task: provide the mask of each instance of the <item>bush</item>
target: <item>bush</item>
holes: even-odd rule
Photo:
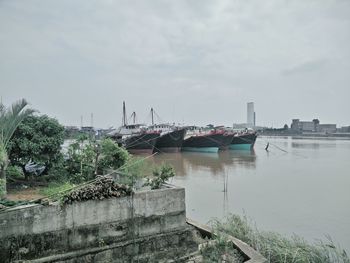
[[[153,172],[153,177],[148,179],[146,185],[151,186],[151,189],[159,189],[163,183],[164,183],[170,178],[176,175],[173,167],[171,165],[167,164],[163,164],[159,167],[156,167]]]
[[[6,175],[8,179],[14,179],[23,178],[24,176],[23,171],[20,167],[12,165],[9,165],[6,170]]]
[[[217,235],[214,239],[213,241],[209,242],[205,245],[204,245],[200,251],[203,257],[203,263],[215,263],[220,262],[218,263],[231,262],[235,262],[237,263],[244,262],[244,259],[240,253],[234,248],[232,243],[228,239],[223,236],[219,235]]]
[[[110,169],[114,170],[119,168],[125,164],[128,160],[130,157],[129,153],[124,149],[118,146],[113,140],[109,139],[104,139],[99,143],[98,147],[100,152],[100,155],[98,159],[98,170],[100,174],[102,174],[106,172],[106,171]]]
[[[70,181],[76,183],[80,183],[94,179],[97,174],[104,174],[112,170],[115,170],[126,164],[126,163],[131,157],[125,149],[119,147],[115,142],[110,139],[105,139],[99,142],[93,141],[86,141],[83,137],[77,140],[68,147],[68,155],[64,165]]]

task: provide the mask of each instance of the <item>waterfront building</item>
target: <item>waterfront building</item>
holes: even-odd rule
[[[293,131],[310,132],[316,132],[316,128],[317,124],[316,118],[314,121],[300,121],[300,119],[293,119],[292,121],[291,128]]]
[[[337,130],[338,132],[343,133],[350,133],[350,126],[344,126],[338,129]]]
[[[320,124],[320,122],[318,119],[314,119],[311,121],[300,121],[300,119],[293,119],[292,122],[291,126],[291,130],[297,132],[310,132],[329,133],[333,133],[337,131],[336,126],[336,124]]]
[[[250,127],[255,127],[256,123],[256,115],[254,109],[254,102],[248,102],[247,105],[247,125]]]
[[[319,124],[317,130],[318,132],[327,133],[335,133],[337,131],[336,124]]]

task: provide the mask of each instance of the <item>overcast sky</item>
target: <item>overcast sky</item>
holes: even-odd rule
[[[149,111],[152,106],[163,121],[203,124],[227,124],[246,122],[246,103],[254,100],[258,125],[278,127],[286,123],[290,124],[293,117],[308,120],[319,118],[322,123],[336,123],[341,126],[350,124],[350,1],[346,0],[289,0],[243,0],[211,1],[197,0],[155,1],[112,0],[108,1],[68,0],[0,0],[0,94],[4,103],[8,104],[24,96],[36,110],[57,118],[62,123],[68,125],[80,125],[80,116],[84,115],[84,125],[90,125],[90,113],[94,112],[94,124],[99,127],[119,126],[121,122],[122,100],[126,100],[128,116],[135,110],[141,122],[150,122]]]

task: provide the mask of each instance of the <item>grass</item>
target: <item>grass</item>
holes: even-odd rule
[[[47,187],[40,189],[39,193],[45,196],[52,197],[59,196],[64,192],[74,187],[74,185],[68,182],[61,183],[57,183],[56,181],[56,183],[52,183],[47,186]]]
[[[221,221],[215,220],[211,223],[216,232],[223,232],[231,235],[245,242],[258,251],[267,259],[269,263],[323,263],[327,262],[332,263],[350,263],[350,260],[345,251],[334,244],[329,236],[326,241],[319,241],[313,244],[309,243],[302,238],[295,235],[289,238],[274,232],[260,231],[248,221],[246,216],[242,217],[235,215],[229,215],[225,221]]]
[[[200,252],[203,258],[203,263],[222,263],[227,262],[240,263],[244,262],[244,258],[243,257],[233,246],[226,237],[219,235],[217,235],[214,240],[201,248]]]

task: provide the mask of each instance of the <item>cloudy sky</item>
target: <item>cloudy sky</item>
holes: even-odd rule
[[[277,127],[290,122],[292,118],[310,119],[319,118],[322,123],[336,123],[340,125],[350,125],[350,1],[346,0],[254,0],[226,0],[221,1],[187,0],[166,1],[106,0],[91,1],[85,0],[0,0],[0,94],[4,103],[8,104],[21,97],[26,98],[34,108],[56,118],[65,125],[80,125],[80,116],[84,115],[84,125],[90,124],[90,113],[94,112],[94,124],[100,127],[119,126],[121,122],[122,101],[126,100],[128,115],[133,111],[137,112],[139,121],[150,121],[149,115],[150,107],[154,108],[163,121],[205,124],[211,123],[229,125],[246,121],[246,103],[254,100],[258,124]]]

